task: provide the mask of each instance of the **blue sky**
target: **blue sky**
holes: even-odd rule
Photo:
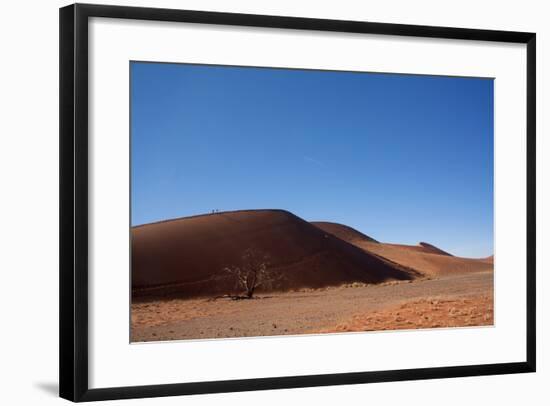
[[[483,257],[493,254],[493,80],[489,79],[232,67],[131,62],[131,184],[132,225],[210,212],[214,209],[225,210],[272,208],[286,209],[309,221],[322,220],[349,225],[381,241],[411,244],[426,241],[460,256]]]

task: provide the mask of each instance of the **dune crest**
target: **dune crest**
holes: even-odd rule
[[[420,242],[419,245],[425,249],[427,253],[439,254],[440,255],[453,256],[453,255],[431,244],[424,242]]]
[[[355,242],[359,241],[370,242],[378,243],[378,241],[371,237],[366,235],[355,229],[351,227],[342,224],[330,222],[315,221],[310,223],[326,232],[331,234],[347,242]]]

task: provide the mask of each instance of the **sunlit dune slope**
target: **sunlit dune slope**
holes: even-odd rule
[[[361,242],[355,244],[369,253],[373,253],[400,264],[414,269],[429,276],[440,276],[449,275],[466,272],[476,272],[491,271],[493,267],[492,263],[484,260],[458,257],[453,256],[430,245],[411,246],[395,244]],[[437,251],[443,252],[442,254]]]

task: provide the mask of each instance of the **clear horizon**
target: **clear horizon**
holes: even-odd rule
[[[482,258],[493,255],[493,79],[365,73],[131,62],[131,226],[207,213],[213,210],[280,209],[287,210],[308,221],[326,221],[344,224],[380,241],[415,245],[422,240],[458,256]]]

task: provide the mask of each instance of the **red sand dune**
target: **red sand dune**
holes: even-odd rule
[[[420,246],[424,249],[426,253],[430,253],[442,255],[452,256],[450,253],[446,252],[435,246],[425,242],[420,242],[419,245]]]
[[[441,255],[452,256],[452,255],[430,244],[424,242],[420,242],[417,246],[412,245],[385,243],[384,245],[401,249],[403,250],[412,251],[429,254],[436,254]]]
[[[377,243],[378,241],[366,235],[351,227],[341,224],[329,222],[316,222],[318,221],[310,223],[326,232],[331,234],[343,240],[351,243],[360,241],[371,242]]]
[[[493,267],[492,263],[478,259],[455,257],[428,244],[416,246],[412,246],[393,244],[360,242],[357,246],[367,251],[378,255],[401,265],[406,266],[426,275],[435,276],[448,275],[467,272],[476,272],[491,271]]]
[[[281,210],[245,210],[247,211],[224,212],[184,218],[132,227],[132,288],[134,297],[172,294],[186,297],[232,293],[236,293],[234,280],[213,279],[224,267],[241,265],[243,253],[249,248],[270,255],[270,269],[283,277],[273,289],[283,290],[307,287],[315,288],[353,282],[377,283],[387,280],[408,280],[418,275],[413,270],[380,257],[376,254],[344,241],[288,212]]]

